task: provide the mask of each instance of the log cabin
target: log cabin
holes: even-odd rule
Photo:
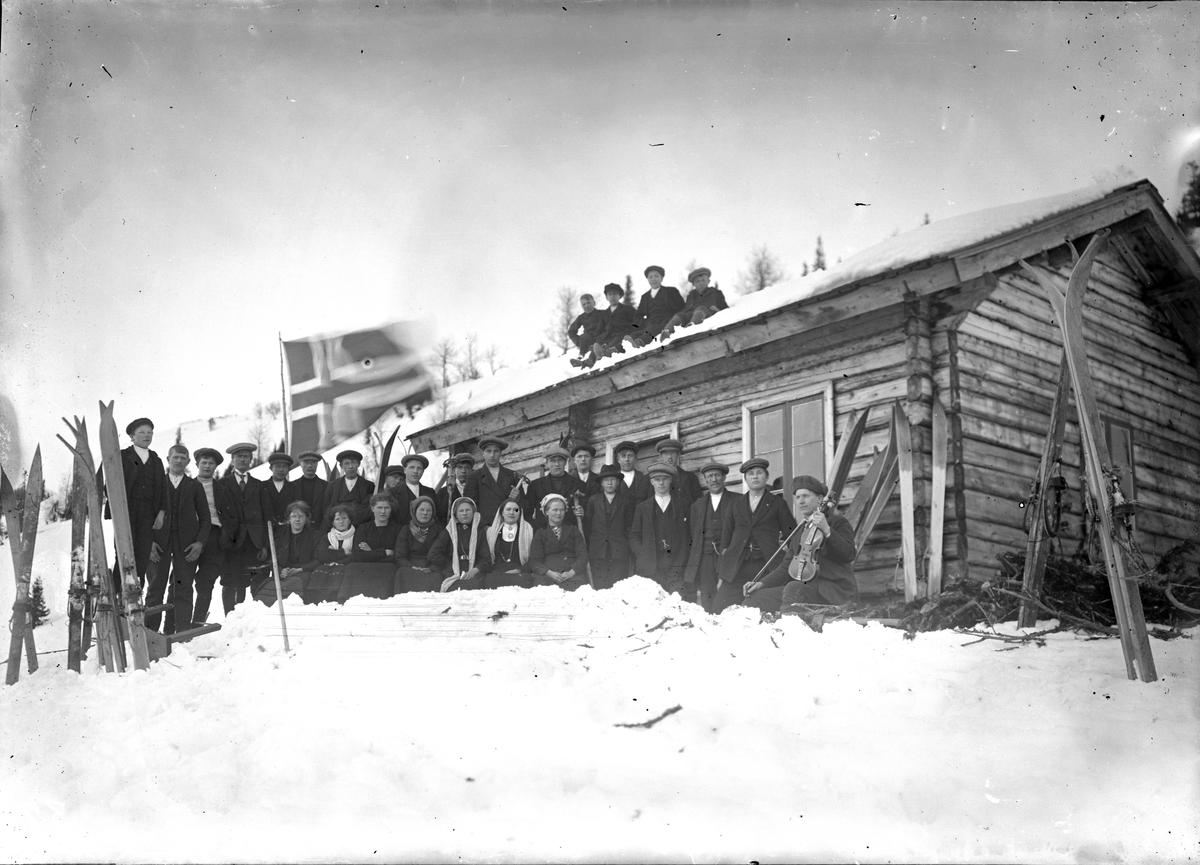
[[[825,475],[851,412],[870,410],[870,419],[840,503],[848,503],[889,433],[890,406],[899,399],[913,429],[916,544],[921,575],[929,564],[932,400],[941,400],[949,419],[949,444],[943,542],[945,578],[987,579],[999,574],[998,552],[1025,550],[1023,512],[1046,436],[1062,352],[1062,338],[1045,292],[1018,265],[1022,260],[1064,285],[1073,264],[1068,242],[1081,251],[1095,231],[1111,229],[1109,244],[1092,269],[1085,309],[1085,338],[1106,437],[1127,498],[1137,502],[1136,542],[1149,563],[1183,542],[1200,540],[1200,261],[1151,183],[1144,181],[1122,186],[1107,185],[949,218],[885,240],[826,270],[734,300],[729,309],[657,343],[579,371],[557,357],[474,385],[472,393],[443,420],[407,434],[415,451],[478,451],[476,441],[488,433],[510,441],[504,464],[535,476],[542,470],[542,451],[565,437],[598,447],[597,468],[621,439],[639,442],[639,468],[654,461],[654,443],[669,436],[684,442],[683,466],[694,471],[711,460],[733,467],[727,483],[741,489],[738,465],[752,455],[767,456],[779,485],[800,474]],[[900,499],[896,491],[854,565],[863,595],[899,589]],[[1089,543],[1081,490],[1079,431],[1069,406],[1062,470],[1067,482],[1055,552],[1070,557]]]

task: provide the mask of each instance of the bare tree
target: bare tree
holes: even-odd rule
[[[690,288],[690,283],[687,276],[693,271],[700,266],[695,258],[691,258],[685,266],[684,270],[678,281],[678,287],[682,295],[686,296]]]
[[[467,335],[461,358],[457,364],[457,369],[461,381],[477,380],[483,376],[478,366],[482,359],[478,344],[478,335],[473,332]]]
[[[271,445],[271,420],[266,406],[261,403],[255,403],[252,415],[252,422],[247,432],[249,438],[256,446],[256,450],[252,465],[257,466],[265,460]]]
[[[568,286],[563,286],[558,289],[555,295],[555,306],[553,311],[550,325],[545,329],[545,336],[550,340],[552,345],[558,348],[560,354],[566,354],[572,346],[568,333],[570,326],[576,315],[575,308],[577,298],[574,289]]]
[[[493,342],[482,354],[482,359],[487,365],[489,370],[489,374],[494,375],[500,370],[506,367],[506,364],[500,356],[498,347]]]
[[[747,294],[757,292],[777,283],[785,278],[785,273],[781,265],[765,244],[753,249],[748,259],[747,270],[740,274],[735,287],[740,294]]]
[[[438,370],[440,378],[440,384],[442,388],[448,387],[452,382],[452,371],[456,368],[458,357],[458,351],[452,340],[445,338],[434,344],[429,357],[429,362],[432,367]]]
[[[551,352],[544,343],[540,343],[532,358],[534,362],[546,359],[551,356]]]

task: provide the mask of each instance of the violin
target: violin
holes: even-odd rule
[[[814,523],[813,516],[818,513],[824,514],[826,503],[822,501],[821,506],[806,519],[801,529],[797,551],[788,566],[788,573],[791,578],[803,582],[810,582],[818,574],[820,549],[827,534]]]

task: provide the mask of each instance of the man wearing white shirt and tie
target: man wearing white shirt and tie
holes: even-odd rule
[[[218,483],[231,502],[227,520],[222,514],[222,531],[225,559],[221,574],[222,597],[225,613],[230,614],[237,603],[244,601],[251,581],[250,568],[269,558],[262,511],[262,482],[250,476],[249,468],[258,446],[248,442],[240,442],[227,448],[226,453],[231,456],[232,468]]]

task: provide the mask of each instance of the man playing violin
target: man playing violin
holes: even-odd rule
[[[856,554],[853,529],[848,521],[831,508],[828,514],[823,513],[820,506],[829,489],[812,475],[794,478],[791,485],[795,518],[801,524],[788,543],[787,553],[778,564],[758,581],[745,585],[745,604],[770,612],[789,612],[789,606],[804,604],[837,605],[857,600],[858,592],[852,564]]]

